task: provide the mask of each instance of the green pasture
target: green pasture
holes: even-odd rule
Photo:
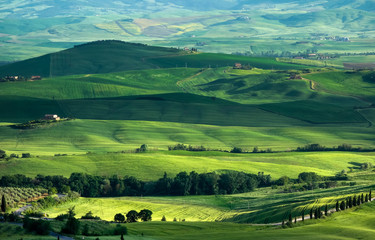
[[[373,219],[374,203],[365,204],[358,208],[353,209],[334,214],[325,219],[319,220],[306,221],[306,225],[298,223],[296,227],[283,229],[263,226],[249,226],[240,224],[222,223],[172,223],[155,222],[131,224],[127,225],[129,232],[133,235],[140,235],[142,232],[145,236],[157,239],[244,239],[248,238],[265,239],[350,239],[356,239],[360,238],[369,239],[374,235],[374,223]],[[165,231],[160,231],[161,228]]]
[[[26,82],[13,82],[1,83],[3,87],[0,91],[0,105],[7,110],[0,120],[6,122],[23,122],[39,118],[46,113],[54,113],[73,118],[107,120],[140,120],[218,125],[255,126],[282,125],[286,122],[296,125],[305,125],[309,123],[347,123],[365,126],[369,124],[367,119],[353,108],[368,106],[368,103],[351,95],[368,86],[361,85],[347,94],[336,93],[319,89],[320,82],[316,90],[310,89],[308,81],[302,80],[288,80],[289,74],[258,69],[248,70],[234,70],[230,68],[204,69],[180,68],[173,69],[134,71],[121,72],[108,74],[92,74],[49,78],[40,81]],[[309,74],[308,77],[322,75],[330,73]],[[372,94],[372,88],[366,88],[368,95]],[[343,72],[334,72],[334,74],[348,74]]]
[[[311,208],[315,208],[319,207],[323,209],[327,204],[330,209],[335,208],[336,201],[340,201],[356,194],[368,193],[369,187],[367,182],[363,182],[366,184],[361,184],[354,186],[344,186],[331,189],[319,189],[311,191],[288,193],[283,192],[283,185],[277,189],[265,188],[256,189],[254,192],[232,195],[200,196],[194,196],[176,197],[172,196],[156,197],[128,197],[106,198],[81,198],[72,202],[41,210],[51,217],[55,217],[66,212],[68,208],[75,207],[77,217],[83,216],[89,211],[107,221],[111,221],[116,213],[122,213],[125,215],[128,211],[133,210],[139,211],[143,209],[150,209],[153,213],[153,221],[160,221],[163,215],[166,217],[167,221],[171,221],[175,218],[180,221],[184,219],[189,222],[208,222],[219,221],[243,223],[255,223],[259,224],[280,222],[287,219],[290,213],[294,216],[300,217],[303,211],[308,215]]]
[[[372,76],[375,75],[370,71],[361,71],[357,72],[349,71],[333,71],[329,72],[312,74],[307,75],[306,78],[310,79],[318,83],[317,89],[333,93],[339,95],[350,95],[362,98],[370,102],[374,101],[374,93],[375,81]]]
[[[199,69],[186,68],[178,68],[180,69],[156,70],[131,71],[103,74],[97,74],[77,75],[60,77],[48,78],[36,81],[18,82],[7,82],[1,83],[0,95],[15,95],[19,96],[52,100],[53,99],[73,99],[115,97],[133,95],[139,95],[168,93],[181,91],[176,85],[177,82],[193,76],[199,72]]]
[[[133,150],[143,144],[147,144],[151,147],[161,150],[166,150],[168,146],[172,146],[178,143],[196,146],[204,146],[211,149],[231,150],[235,146],[251,151],[256,146],[263,150],[270,148],[276,151],[283,151],[295,149],[306,144],[317,143],[330,147],[340,145],[344,143],[350,144],[355,147],[374,148],[374,129],[359,126],[355,127],[348,124],[343,126],[331,124],[316,126],[307,125],[291,119],[281,117],[276,121],[271,121],[272,114],[264,114],[263,118],[257,118],[253,115],[253,122],[245,122],[249,127],[241,126],[211,125],[172,122],[148,121],[100,120],[79,119],[56,123],[52,123],[36,129],[14,129],[5,124],[0,127],[1,138],[0,143],[0,149],[16,153],[29,152],[35,155],[52,155],[58,153],[76,154],[89,152],[104,152],[128,150]],[[263,112],[253,111],[255,115]],[[262,119],[265,122],[257,122]],[[38,118],[44,115],[40,114]]]
[[[334,175],[342,170],[356,169],[361,163],[370,163],[374,164],[374,153],[323,152],[303,153],[242,154],[235,154],[219,152],[196,152],[174,151],[157,151],[143,154],[131,153],[93,154],[58,156],[40,156],[34,155],[30,158],[15,158],[5,161],[0,161],[0,175],[19,174],[23,174],[32,177],[38,174],[51,175],[62,175],[68,177],[74,172],[81,172],[94,175],[109,176],[116,174],[120,176],[133,176],[143,180],[155,180],[161,178],[165,171],[171,176],[183,171],[189,172],[194,171],[201,173],[216,171],[220,172],[228,170],[242,171],[248,173],[256,174],[262,172],[270,174],[274,180],[285,175],[289,177],[296,178],[300,172],[315,172],[319,175],[330,176]]]

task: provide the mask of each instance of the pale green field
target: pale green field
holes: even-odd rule
[[[358,164],[369,162],[375,164],[375,157],[374,153],[326,152],[298,153],[249,154],[236,154],[216,152],[211,152],[160,151],[151,153],[137,154],[133,153],[72,155],[59,157],[49,156],[32,157],[27,159],[19,158],[0,162],[0,175],[17,174],[24,174],[28,176],[35,176],[41,173],[48,175],[63,175],[68,177],[72,172],[82,172],[94,175],[109,176],[116,174],[120,176],[134,176],[141,180],[155,180],[161,178],[165,171],[172,176],[182,171],[195,171],[199,173],[205,172],[229,170],[243,171],[249,173],[255,173],[262,172],[270,174],[274,180],[285,175],[289,177],[296,178],[300,172],[315,172],[320,175],[331,176],[342,170],[349,170],[349,167],[357,167]]]
[[[252,115],[254,122],[246,122],[243,118],[243,122],[253,126],[252,127],[230,126],[221,126],[185,123],[142,121],[100,120],[88,120],[78,119],[60,123],[37,129],[25,130],[13,129],[6,125],[0,126],[0,148],[10,153],[30,152],[34,155],[53,155],[59,153],[76,154],[90,152],[106,152],[128,150],[133,150],[143,144],[147,144],[152,148],[163,150],[178,143],[190,144],[195,146],[200,145],[213,149],[231,150],[234,146],[241,147],[245,150],[250,151],[256,146],[263,150],[270,148],[276,151],[292,150],[310,143],[317,143],[331,147],[345,143],[364,148],[374,148],[374,128],[366,128],[368,124],[356,127],[349,124],[343,126],[331,124],[319,126],[303,126],[304,123],[291,119],[280,117],[275,121],[271,118],[272,114],[265,112],[259,112],[265,115]],[[371,112],[362,112],[371,119]],[[249,117],[247,121],[252,121]]]

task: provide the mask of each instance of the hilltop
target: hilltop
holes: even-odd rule
[[[137,70],[167,68],[188,67],[201,68],[231,66],[238,62],[256,67],[268,69],[285,69],[302,68],[302,66],[278,62],[273,58],[261,58],[238,56],[225,54],[199,53],[189,50],[181,50],[174,48],[157,47],[114,40],[107,40],[105,41],[97,41],[79,45],[69,49],[14,63],[2,66],[0,66],[0,76],[4,77],[8,75],[13,76],[17,75],[24,76],[29,78],[36,75],[46,77],[62,76],[80,74],[92,74],[118,72],[129,70]]]

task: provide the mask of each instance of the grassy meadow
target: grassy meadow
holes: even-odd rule
[[[204,173],[213,171],[222,172],[228,170],[233,170],[256,174],[260,172],[271,175],[275,180],[282,176],[287,176],[293,178],[297,178],[298,174],[302,172],[315,172],[320,175],[327,176],[332,176],[343,170],[347,171],[351,168],[357,169],[359,165],[365,163],[375,163],[375,157],[373,153],[348,153],[342,152],[310,153],[283,153],[261,154],[236,154],[217,152],[206,152],[198,153],[174,151],[170,152],[159,151],[150,153],[140,154],[131,153],[71,155],[67,156],[43,156],[28,158],[14,158],[10,160],[0,162],[0,175],[17,174],[24,174],[28,176],[34,176],[40,173],[52,175],[62,175],[69,177],[72,172],[82,172],[94,175],[106,176],[110,176],[115,174],[121,176],[135,176],[139,179],[148,181],[160,179],[166,171],[171,177],[182,171]],[[284,168],[288,169],[287,173]]]
[[[346,239],[370,238],[373,234],[373,217],[371,213],[374,209],[374,203],[370,203],[357,208],[334,214],[326,219],[320,220],[314,220],[305,225],[296,225],[298,227],[283,229],[261,226],[250,226],[227,223],[155,223],[152,222],[144,224],[128,224],[129,233],[136,235],[143,234],[148,237],[153,237],[157,239],[242,239],[250,237],[260,239]],[[164,231],[159,231],[160,228],[165,229]]]
[[[52,217],[66,212],[68,208],[75,206],[78,218],[90,211],[109,222],[116,213],[147,208],[153,211],[154,222],[141,224],[127,224],[130,234],[129,239],[242,239],[249,236],[271,239],[297,238],[317,239],[352,239],[359,233],[365,237],[372,233],[371,225],[352,219],[361,218],[373,219],[366,213],[373,211],[373,203],[367,204],[358,210],[351,210],[289,229],[280,229],[274,226],[253,226],[234,223],[254,223],[259,224],[280,222],[290,213],[296,215],[313,207],[333,206],[336,202],[352,194],[365,192],[374,187],[375,176],[372,171],[360,171],[361,164],[368,163],[375,164],[375,152],[292,152],[296,148],[315,143],[330,147],[346,144],[365,149],[375,149],[374,125],[375,119],[372,71],[347,71],[280,62],[273,58],[260,58],[220,54],[183,52],[179,50],[116,42],[97,42],[1,67],[0,72],[9,73],[21,68],[20,74],[42,74],[43,80],[18,82],[0,82],[0,148],[10,154],[32,153],[30,158],[14,158],[0,159],[0,176],[18,174],[34,177],[39,174],[68,176],[76,171],[100,176],[133,176],[144,181],[156,181],[166,172],[171,178],[181,171],[203,173],[214,171],[220,173],[232,170],[256,174],[260,172],[271,175],[273,180],[285,176],[296,179],[301,172],[314,172],[322,176],[333,176],[342,171],[350,171],[348,180],[334,188],[290,193],[288,188],[294,186],[260,188],[248,193],[217,196],[85,198],[43,210]],[[18,129],[11,125],[38,119],[52,113],[71,118],[69,121],[54,122],[31,129]],[[184,151],[168,151],[168,147],[180,143],[195,146],[203,146],[217,151],[192,152]],[[257,146],[260,150],[272,149],[275,153],[228,153],[234,146],[250,152]],[[250,70],[232,68],[233,63],[253,66]],[[143,153],[134,153],[143,144],[147,144],[150,151]],[[121,52],[121,58],[112,60],[112,54]],[[171,222],[173,218],[184,220],[188,222]],[[300,75],[301,79],[291,79],[292,74]],[[165,215],[168,223],[158,222]],[[8,228],[9,236],[13,234],[13,228]],[[99,239],[118,239],[110,236]],[[138,24],[152,24],[144,20]],[[121,26],[130,25],[122,20]]]

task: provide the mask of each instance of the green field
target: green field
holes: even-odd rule
[[[41,210],[53,218],[60,214],[66,213],[67,209],[74,206],[78,217],[85,215],[88,211],[92,211],[95,216],[98,216],[107,221],[111,221],[116,213],[126,213],[131,210],[139,211],[143,209],[150,209],[153,213],[153,221],[160,221],[163,215],[166,217],[167,221],[171,221],[175,218],[180,221],[184,219],[189,222],[209,222],[218,221],[244,223],[254,223],[259,224],[280,222],[287,219],[290,212],[295,216],[300,217],[303,210],[307,216],[311,208],[319,207],[324,208],[326,204],[331,208],[334,208],[337,200],[341,200],[350,195],[366,192],[371,187],[367,186],[370,181],[361,180],[359,185],[339,187],[332,189],[322,189],[304,192],[286,193],[283,192],[283,186],[278,189],[264,188],[250,193],[230,195],[203,196],[167,197],[129,197],[107,198],[81,198],[72,202]]]
[[[145,181],[160,179],[165,171],[172,176],[182,171],[195,171],[199,173],[205,172],[218,171],[233,170],[256,174],[260,172],[271,175],[275,180],[280,177],[287,175],[288,177],[297,178],[298,174],[302,172],[317,172],[319,175],[330,176],[334,175],[342,170],[349,170],[349,167],[355,168],[360,164],[369,162],[374,164],[374,153],[340,153],[342,152],[292,153],[254,154],[235,154],[216,152],[205,152],[199,153],[174,151],[172,152],[154,152],[142,154],[127,153],[123,154],[96,154],[61,156],[43,156],[24,159],[22,158],[5,161],[0,162],[0,175],[15,174],[24,174],[28,176],[34,176],[40,173],[52,175],[63,175],[68,177],[72,172],[85,172],[93,175],[110,176],[114,174],[121,176],[135,176],[140,179]],[[285,168],[289,169],[285,173]]]
[[[157,239],[243,239],[249,237],[259,239],[348,239],[371,238],[374,232],[373,217],[371,213],[374,209],[374,203],[362,205],[359,209],[348,210],[344,212],[335,214],[323,220],[313,221],[308,224],[286,229],[275,229],[263,226],[250,226],[225,223],[148,223],[128,224],[129,233],[136,234],[144,233],[145,236],[153,237]],[[159,231],[161,228],[166,230]]]
[[[360,171],[361,164],[368,163],[375,164],[375,152],[292,152],[296,148],[316,143],[329,147],[347,144],[364,149],[375,149],[375,123],[373,75],[371,71],[349,71],[313,68],[301,65],[279,62],[274,58],[262,58],[206,53],[191,53],[169,48],[152,47],[119,42],[105,41],[80,46],[57,53],[0,67],[1,72],[43,76],[42,80],[18,82],[0,82],[0,148],[10,154],[32,153],[30,158],[5,158],[0,160],[0,176],[18,174],[34,177],[39,174],[68,176],[75,171],[100,176],[133,176],[142,181],[156,181],[166,172],[171,178],[181,171],[202,173],[213,172],[221,173],[232,170],[255,174],[261,172],[271,175],[273,180],[285,176],[296,179],[301,172],[314,172],[322,176],[333,176],[342,171],[350,171],[349,180],[335,188],[286,193],[291,185],[275,189],[259,188],[252,192],[233,195],[166,197],[81,198],[76,201],[43,210],[53,218],[74,205],[79,217],[91,210],[93,214],[110,221],[116,213],[147,208],[153,211],[154,222],[142,224],[128,224],[131,239],[139,239],[142,232],[146,239],[240,239],[250,235],[268,239],[299,238],[307,231],[306,238],[351,239],[362,229],[362,237],[373,232],[368,224],[363,227],[361,221],[352,222],[353,231],[332,231],[348,225],[338,223],[372,210],[374,204],[368,204],[357,211],[353,210],[291,229],[277,229],[273,226],[250,226],[233,223],[254,223],[259,224],[280,222],[290,213],[296,215],[315,206],[333,206],[336,202],[352,194],[365,192],[374,187],[375,178],[372,171]],[[68,121],[54,122],[32,129],[18,129],[11,125],[38,119],[50,113],[72,118]],[[168,151],[168,147],[179,143],[219,150],[202,152]],[[257,146],[260,150],[273,149],[274,153],[228,153],[234,146],[250,152]],[[250,64],[251,70],[233,69],[233,63]],[[158,221],[165,215],[168,221],[177,218],[188,222],[162,223]],[[147,144],[150,151],[143,153],[134,153],[143,144]],[[301,79],[291,79],[292,74],[300,75]],[[112,58],[113,53],[120,53],[122,57]],[[9,227],[9,237],[15,231]],[[322,229],[321,236],[316,229]],[[116,239],[111,236],[102,239]]]

